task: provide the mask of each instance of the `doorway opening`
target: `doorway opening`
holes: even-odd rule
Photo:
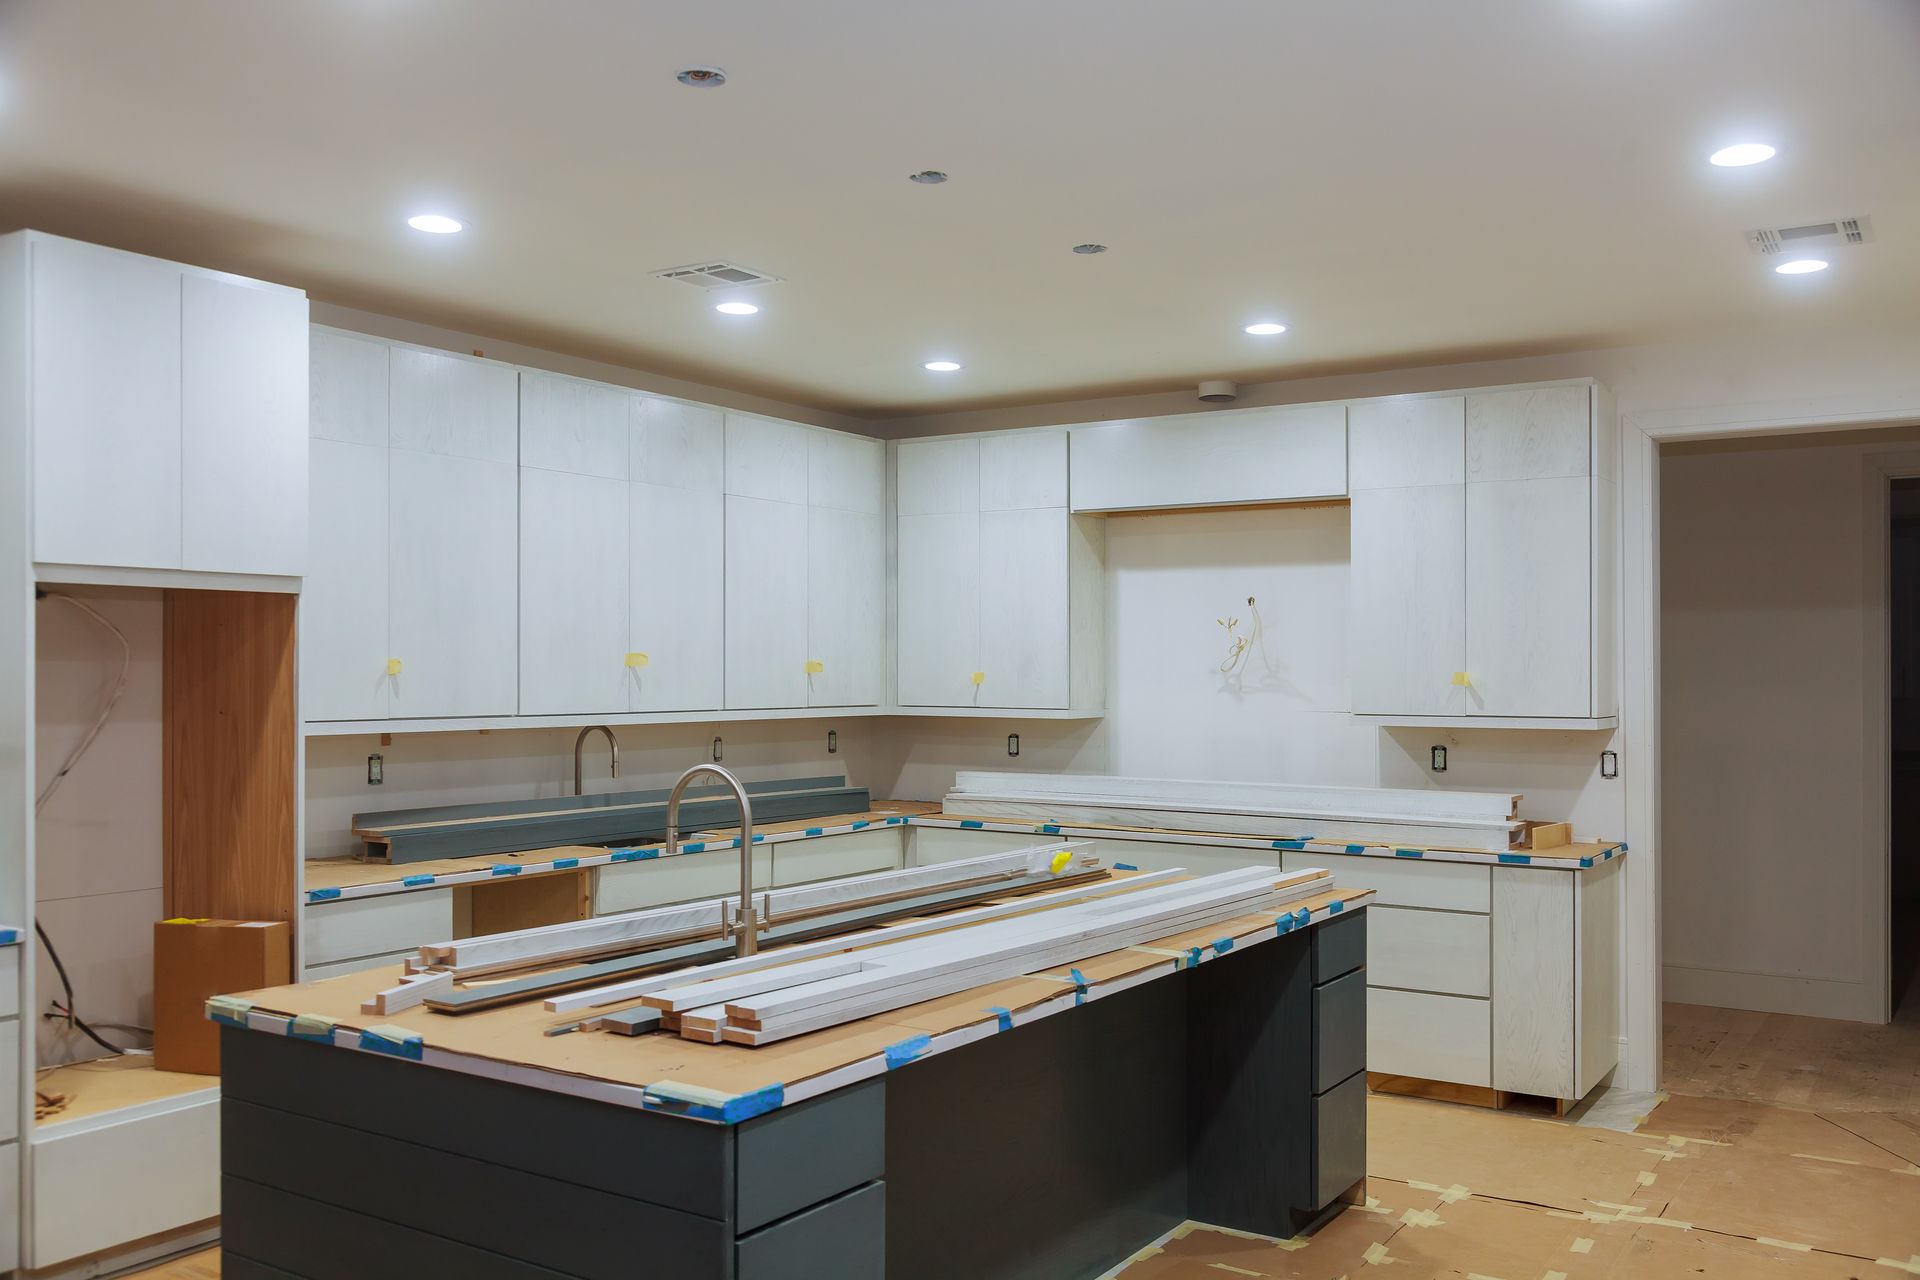
[[[1889,771],[1890,927],[1890,992],[1894,1022],[1920,1027],[1920,478],[1893,478],[1888,499],[1888,606],[1890,767]]]

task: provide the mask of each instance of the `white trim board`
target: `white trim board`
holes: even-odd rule
[[[1334,816],[1385,822],[1496,824],[1514,820],[1519,794],[1447,790],[1316,786],[1120,776],[982,771],[958,771],[952,793],[987,798],[1041,798],[1053,796],[1076,800],[1102,798],[1125,804],[1144,802],[1197,809],[1258,810],[1305,817]]]

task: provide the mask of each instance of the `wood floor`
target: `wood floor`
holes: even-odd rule
[[[1217,1280],[1224,1275],[1324,1278],[1360,1270],[1377,1257],[1415,1262],[1406,1279],[1483,1273],[1594,1276],[1830,1277],[1858,1273],[1863,1250],[1868,1262],[1898,1244],[1920,1269],[1920,1214],[1895,1213],[1854,1241],[1844,1229],[1823,1237],[1819,1222],[1800,1225],[1809,1247],[1780,1248],[1769,1242],[1779,1232],[1748,1223],[1789,1222],[1804,1202],[1823,1193],[1807,1179],[1863,1163],[1861,1196],[1877,1190],[1875,1163],[1899,1166],[1920,1158],[1920,999],[1913,999],[1902,1017],[1889,1027],[1675,1004],[1665,1008],[1664,1088],[1673,1095],[1623,1147],[1624,1136],[1438,1102],[1373,1099],[1369,1156],[1371,1209],[1345,1214],[1307,1246],[1281,1246],[1190,1228],[1124,1269],[1124,1280]],[[1720,1161],[1701,1163],[1696,1189],[1718,1180],[1743,1189],[1738,1197],[1693,1191],[1687,1212],[1724,1216],[1724,1225],[1683,1235],[1621,1221],[1584,1225],[1573,1237],[1595,1253],[1571,1259],[1555,1232],[1583,1199],[1636,1204],[1629,1213],[1660,1218],[1669,1187],[1682,1194],[1674,1152]],[[128,1280],[219,1280],[219,1251],[210,1250],[143,1272]],[[1424,1189],[1464,1185],[1475,1193],[1459,1204],[1423,1199]],[[1644,1134],[1691,1133],[1663,1154],[1649,1154]],[[1920,1202],[1902,1176],[1892,1185],[1902,1204]],[[1821,1158],[1808,1150],[1822,1141],[1852,1142]],[[1770,1150],[1766,1134],[1792,1134],[1781,1151]],[[1646,1169],[1620,1164],[1628,1156],[1645,1156]],[[1914,1220],[1910,1242],[1898,1224],[1903,1215]]]

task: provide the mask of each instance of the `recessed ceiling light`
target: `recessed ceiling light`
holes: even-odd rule
[[[419,231],[435,234],[451,234],[461,232],[465,227],[461,221],[445,215],[428,213],[411,216],[407,221],[410,227]]]
[[[738,301],[717,303],[715,310],[725,315],[743,316],[756,314],[761,309],[756,305],[748,302]]]
[[[1096,243],[1084,243],[1073,246],[1072,253],[1083,255],[1093,255],[1108,252],[1108,246]]]
[[[923,368],[929,371],[945,373],[959,371],[964,367],[961,363],[950,360],[932,360],[924,363]]]
[[[1790,275],[1806,274],[1826,270],[1829,265],[1828,261],[1816,259],[1798,259],[1782,263],[1774,268],[1776,273]]]
[[[932,170],[923,170],[910,175],[910,181],[924,185],[938,185],[948,181],[948,174],[942,171]]]
[[[1286,332],[1288,326],[1272,322],[1261,322],[1248,325],[1244,327],[1244,332],[1251,335],[1262,336],[1269,336]]]
[[[680,83],[693,87],[705,88],[720,87],[727,82],[727,73],[719,67],[702,65],[685,68],[677,73],[677,78]]]
[[[1709,158],[1713,165],[1724,167],[1741,167],[1760,163],[1772,158],[1776,154],[1775,147],[1761,143],[1742,143],[1728,146],[1713,153]]]

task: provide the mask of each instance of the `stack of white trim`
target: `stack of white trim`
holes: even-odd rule
[[[1516,847],[1524,838],[1525,824],[1516,816],[1520,795],[1446,790],[1328,787],[1107,776],[961,771],[943,806],[948,813],[973,817],[1108,825],[1289,838],[1340,839],[1497,852]]]
[[[1240,916],[1263,913],[1331,888],[1331,873],[1316,868],[1290,873],[1255,867],[1135,889],[841,954],[794,961],[741,973],[689,970],[681,983],[643,995],[643,1003],[678,1016],[683,1037],[759,1046],[961,991],[974,986],[1043,971]]]

